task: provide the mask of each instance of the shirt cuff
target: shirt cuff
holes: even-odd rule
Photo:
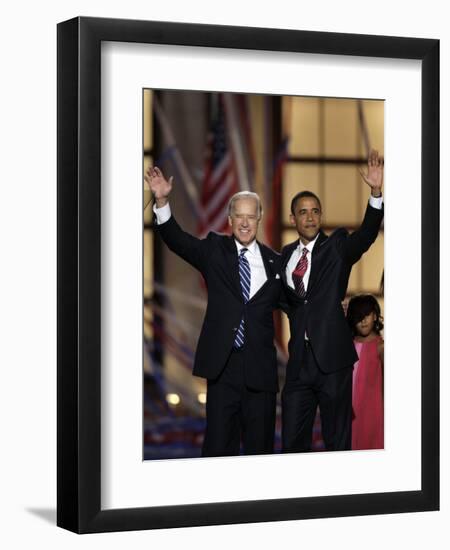
[[[374,197],[371,195],[370,194],[369,201],[369,205],[374,208],[377,209],[382,209],[383,201],[383,196],[378,197]]]
[[[166,205],[158,209],[154,203],[153,210],[156,216],[156,220],[158,225],[161,225],[168,221],[171,217],[171,211],[169,203],[166,204]]]

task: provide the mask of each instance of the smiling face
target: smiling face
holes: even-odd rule
[[[377,319],[375,312],[371,312],[363,318],[360,322],[356,323],[356,332],[358,336],[365,337],[369,336],[373,332],[375,323]]]
[[[301,242],[306,245],[316,238],[321,226],[321,210],[320,205],[314,197],[307,196],[297,200],[294,206],[294,214],[290,215],[291,224],[295,226],[299,235]]]
[[[260,217],[258,211],[258,205],[256,200],[250,197],[246,197],[238,199],[234,202],[231,214],[228,218],[235,239],[244,246],[248,245],[255,239],[259,223]]]

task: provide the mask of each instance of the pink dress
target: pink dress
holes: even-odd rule
[[[359,359],[354,365],[353,378],[353,391],[352,402],[353,408],[352,431],[352,449],[384,449],[384,414],[383,391],[383,378],[382,365],[378,353],[378,346],[382,340],[380,336],[369,342],[354,342]]]

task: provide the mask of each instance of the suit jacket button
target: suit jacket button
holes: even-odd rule
[[[232,331],[233,330],[235,332],[238,330],[237,327],[233,327]]]
[[[304,304],[307,304],[308,302],[308,300],[304,300]]]

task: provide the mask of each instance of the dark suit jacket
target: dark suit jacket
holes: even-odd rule
[[[352,265],[359,260],[363,253],[367,251],[376,238],[383,218],[383,209],[379,210],[368,205],[364,219],[359,229],[350,234],[344,228],[336,229],[329,238],[321,231],[313,247],[311,270],[306,296],[303,300],[286,282],[286,266],[294,250],[298,245],[298,240],[284,247],[282,251],[282,277],[289,306],[289,316],[291,337],[289,344],[289,358],[286,374],[287,381],[297,379],[304,348],[305,330],[311,345],[316,359],[321,370],[326,373],[332,372],[353,365],[357,358],[350,329],[347,323],[341,302],[345,297]]]
[[[277,308],[282,287],[280,275],[280,255],[258,242],[267,276],[267,281],[245,305],[242,296],[239,275],[237,248],[233,237],[221,235],[211,232],[206,238],[201,240],[183,231],[173,216],[165,223],[160,225],[154,224],[156,229],[170,249],[200,271],[205,279],[208,290],[208,301],[206,313],[196,351],[193,374],[211,380],[216,379],[223,369],[231,353],[237,329],[243,315],[245,320],[245,333],[244,358],[246,383],[252,389],[277,392],[278,386],[276,352],[273,341],[274,337],[273,310]]]

